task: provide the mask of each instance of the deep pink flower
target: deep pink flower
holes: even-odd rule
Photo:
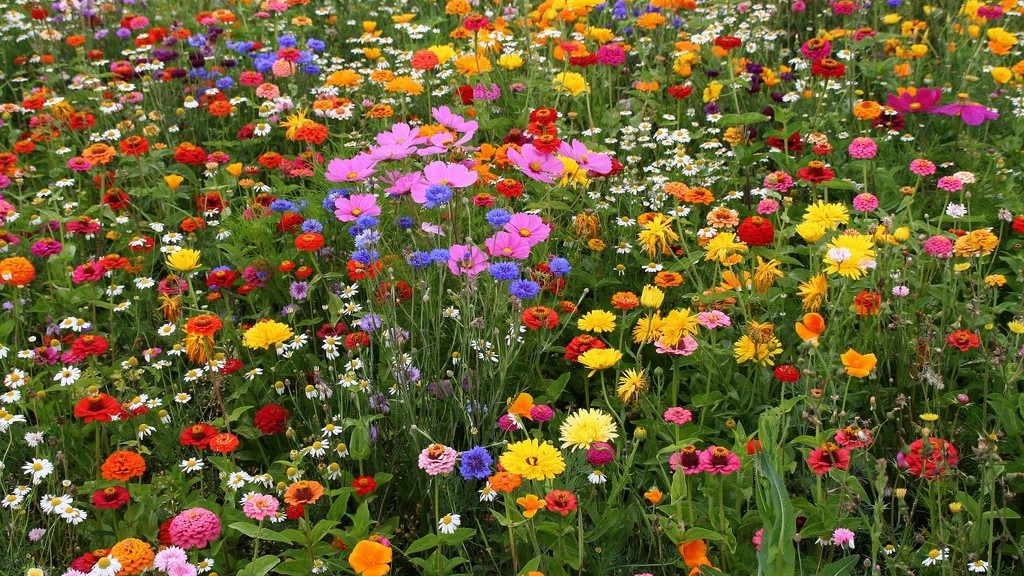
[[[920,88],[913,91],[909,90],[903,92],[899,94],[889,94],[886,100],[886,105],[901,113],[927,113],[936,112],[936,106],[942,96],[942,90],[938,88]]]
[[[442,185],[453,189],[458,188],[465,188],[473,185],[480,175],[461,164],[451,164],[440,161],[434,161],[423,168],[423,179],[412,185],[412,199],[419,204],[425,204],[427,200],[426,193],[431,186]]]
[[[529,257],[531,246],[527,241],[517,234],[512,234],[506,231],[499,231],[493,236],[485,240],[485,245],[489,254],[492,256],[502,258],[525,259]]]
[[[371,194],[355,194],[348,197],[340,197],[335,200],[335,216],[342,222],[350,222],[355,221],[361,216],[371,216],[375,217],[381,215],[381,209],[377,204],[377,199],[375,195]]]
[[[713,445],[700,453],[700,462],[702,470],[711,474],[721,474],[725,475],[733,473],[740,469],[741,462],[738,456],[726,448]]]
[[[550,184],[555,183],[555,178],[561,178],[564,168],[563,164],[555,155],[542,153],[531,144],[525,144],[520,152],[514,149],[508,149],[507,156],[521,171],[534,180]]]
[[[333,159],[328,165],[328,170],[325,176],[328,181],[335,182],[358,182],[364,180],[375,173],[375,168],[377,161],[370,154],[362,153],[350,159]]]
[[[959,115],[965,124],[972,126],[980,125],[987,120],[995,120],[999,118],[998,112],[983,105],[969,101],[967,94],[960,93],[956,102],[934,108],[932,112],[952,116]]]
[[[531,247],[547,239],[550,233],[550,226],[545,223],[539,216],[525,213],[515,213],[502,230],[519,237],[526,241],[530,247]]]
[[[474,277],[478,274],[486,269],[487,255],[475,246],[471,245],[453,245],[449,251],[449,268],[454,275],[466,275],[470,277]]]
[[[204,548],[212,541],[217,539],[221,532],[221,522],[215,513],[203,508],[196,507],[185,510],[176,516],[171,522],[169,529],[172,543],[187,550],[193,547]]]
[[[571,143],[562,142],[558,150],[558,154],[573,159],[579,164],[579,169],[601,175],[609,173],[612,169],[612,161],[609,155],[588,150],[585,144],[573,139]]]
[[[664,412],[663,417],[664,421],[680,425],[687,423],[692,421],[692,412],[686,409],[679,407],[670,407]]]

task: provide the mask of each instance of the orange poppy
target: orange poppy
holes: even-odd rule
[[[389,572],[393,554],[391,548],[380,543],[369,540],[361,540],[353,549],[349,556],[348,561],[356,573],[361,576],[382,576]]]
[[[819,313],[812,312],[804,315],[803,319],[795,324],[795,329],[799,337],[804,341],[812,345],[817,346],[819,337],[824,331],[826,327],[823,317]]]
[[[848,375],[855,378],[863,378],[869,375],[876,365],[878,361],[874,353],[863,355],[851,348],[841,355],[841,359]]]

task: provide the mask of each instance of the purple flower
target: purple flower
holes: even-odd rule
[[[289,291],[292,298],[298,301],[305,300],[308,296],[308,284],[305,282],[292,282]]]
[[[967,94],[960,93],[956,102],[942,106],[937,107],[932,110],[935,113],[953,116],[959,115],[965,124],[972,126],[980,125],[987,120],[995,120],[999,118],[998,112],[981,104],[970,102]]]

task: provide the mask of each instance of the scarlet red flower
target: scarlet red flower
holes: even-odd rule
[[[120,142],[119,146],[121,153],[127,156],[136,157],[146,153],[149,149],[149,142],[144,138],[137,135],[133,135]]]
[[[746,447],[748,456],[752,456],[758,453],[763,451],[763,445],[757,438],[749,440],[746,444]]]
[[[173,157],[176,162],[187,165],[196,166],[204,164],[206,160],[206,153],[204,149],[189,142],[183,142],[176,147]]]
[[[825,78],[839,78],[845,76],[845,66],[840,62],[831,58],[826,58],[817,60],[812,63],[811,71],[813,75]]]
[[[76,357],[83,358],[90,356],[98,356],[106,353],[109,349],[109,343],[104,337],[91,334],[88,334],[78,337],[73,344],[71,351]]]
[[[304,221],[304,219],[300,214],[293,212],[284,212],[282,215],[280,220],[277,225],[277,231],[281,233],[289,233],[296,232]]]
[[[347,334],[344,341],[344,345],[347,350],[354,350],[361,347],[368,347],[370,343],[369,337],[367,333],[360,331]]]
[[[207,288],[213,290],[230,289],[239,277],[236,273],[228,269],[216,269],[208,274],[206,281]]]
[[[539,305],[531,307],[525,309],[521,318],[523,324],[533,331],[542,328],[552,329],[558,326],[559,320],[559,316],[556,311],[548,307]]]
[[[801,154],[803,143],[802,138],[799,132],[794,132],[785,140],[779,137],[774,136],[766,138],[766,144],[773,149],[782,150],[788,150],[789,153],[796,154]]]
[[[268,404],[255,413],[254,420],[255,426],[264,434],[273,434],[281,432],[285,430],[291,413],[284,407],[274,404]]]
[[[929,436],[927,448],[922,439],[915,440],[911,445],[909,453],[905,457],[905,461],[911,474],[917,476],[922,476],[931,479],[948,472],[958,464],[958,451],[952,444],[945,440]]]
[[[262,154],[258,157],[257,162],[266,169],[271,170],[277,167],[282,163],[283,159],[282,155],[276,152],[269,152]]]
[[[553,490],[545,496],[546,508],[548,511],[557,512],[562,515],[565,516],[577,508],[577,500],[573,493],[565,490]]]
[[[557,111],[551,108],[539,108],[532,111],[529,116],[529,123],[550,124],[554,122],[558,119],[558,115]]]
[[[236,358],[230,358],[225,361],[224,367],[220,369],[220,374],[225,375],[229,375],[238,371],[243,367],[243,363],[240,359]]]
[[[776,367],[774,371],[774,377],[782,383],[792,383],[797,381],[800,376],[799,370],[793,366],[788,364],[784,364]]]
[[[295,275],[299,280],[303,280],[310,276],[313,271],[310,267],[306,266],[301,266],[295,270]]]
[[[379,261],[374,262],[372,265],[368,266],[354,260],[349,260],[347,264],[347,268],[349,280],[352,281],[360,280],[368,277],[372,278],[376,278],[376,273],[382,269],[382,263]]]
[[[542,290],[547,291],[553,294],[558,294],[564,289],[566,281],[564,276],[555,276],[551,271],[548,262],[541,262],[533,267],[530,271],[530,279],[536,282],[540,285]]]
[[[503,179],[497,183],[496,189],[499,194],[507,198],[516,198],[522,195],[523,185],[517,181],[509,179]]]
[[[123,407],[113,398],[103,392],[98,394],[81,399],[76,405],[74,409],[74,417],[83,419],[86,424],[94,421],[110,422],[114,416],[120,416],[124,411]]]
[[[672,85],[667,88],[667,93],[675,99],[678,100],[684,99],[688,97],[692,94],[693,88],[687,85]]]
[[[204,423],[198,423],[188,427],[182,431],[179,439],[181,446],[193,446],[201,450],[206,449],[209,445],[211,439],[217,435],[217,430],[211,425]]]
[[[1020,234],[1024,234],[1024,215],[1018,215],[1013,219],[1011,227],[1015,233]]]
[[[107,191],[103,196],[101,200],[102,204],[109,206],[112,210],[117,211],[125,210],[129,206],[130,200],[129,196],[123,191],[117,188],[114,188]]]
[[[946,342],[951,346],[956,348],[963,352],[979,347],[980,343],[978,335],[969,330],[961,329],[953,332],[946,338]]]
[[[194,199],[197,211],[202,213],[209,212],[219,213],[223,210],[224,202],[222,197],[219,192],[211,191],[210,192],[200,193],[196,195]]]
[[[806,167],[801,167],[798,171],[798,178],[815,184],[825,182],[832,180],[835,174],[831,169],[827,168],[823,162],[816,160],[811,160]]]
[[[297,236],[294,241],[295,247],[300,251],[313,252],[318,250],[324,246],[324,238],[321,234],[315,233],[305,233]]]
[[[214,451],[224,454],[234,451],[239,446],[239,440],[237,436],[229,432],[226,432],[217,434],[210,439],[209,448]]]
[[[742,41],[740,38],[732,36],[719,36],[714,39],[715,46],[727,51],[740,47],[742,45]]]
[[[86,573],[90,572],[100,558],[106,557],[109,553],[109,549],[98,549],[83,554],[71,562],[70,567],[75,570]]]
[[[200,314],[200,315],[190,318],[186,324],[185,329],[186,333],[192,335],[201,335],[211,337],[223,327],[223,322],[219,317],[213,314]]]
[[[534,139],[532,143],[535,148],[543,153],[554,154],[559,148],[561,144],[561,140],[557,138],[557,136],[549,134],[544,134]]]
[[[297,520],[304,516],[304,507],[301,503],[287,506],[286,511],[286,516],[288,520]]]
[[[92,497],[92,503],[96,508],[105,509],[118,509],[128,502],[130,495],[127,489],[118,485],[95,491]]]
[[[180,229],[186,233],[193,233],[198,230],[206,228],[206,224],[205,220],[197,216],[191,216],[183,219],[180,224]]]
[[[566,347],[563,358],[572,362],[576,362],[579,356],[591,349],[600,349],[607,348],[607,344],[595,337],[587,334],[582,334],[573,338]]]
[[[352,486],[357,489],[356,494],[360,496],[365,496],[373,492],[378,487],[373,477],[369,476],[359,476],[353,481]]]
[[[857,314],[862,316],[873,315],[877,315],[880,313],[881,295],[877,292],[866,290],[862,290],[854,297],[854,306]]]
[[[833,468],[837,468],[841,470],[848,470],[850,459],[850,452],[831,442],[826,442],[812,452],[808,458],[807,462],[813,472],[819,475],[823,475]]]
[[[770,221],[760,216],[749,216],[742,221],[737,230],[737,234],[740,240],[750,246],[765,246],[771,244],[774,239],[775,233],[774,227]]]
[[[462,84],[457,89],[457,93],[463,105],[470,105],[474,102],[473,87],[467,84]]]

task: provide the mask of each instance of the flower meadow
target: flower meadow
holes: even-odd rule
[[[1024,568],[1024,300],[1024,194],[1024,60],[1021,1],[506,0],[354,1],[0,0],[0,366],[2,574],[34,576],[499,575],[907,575],[1020,574]]]

